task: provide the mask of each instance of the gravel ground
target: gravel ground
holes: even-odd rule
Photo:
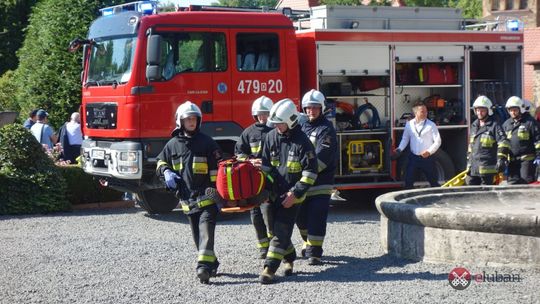
[[[308,266],[306,259],[295,262],[295,276],[283,278],[279,270],[276,284],[263,286],[258,283],[262,262],[256,258],[255,237],[247,214],[228,215],[221,218],[216,231],[216,250],[221,264],[219,277],[212,279],[211,285],[203,285],[196,280],[194,268],[196,256],[186,217],[178,211],[163,216],[149,216],[139,208],[107,210],[81,211],[51,215],[8,217],[0,217],[0,303],[216,303],[258,303],[262,302],[281,303],[425,303],[431,300],[442,303],[540,303],[540,270],[495,267],[466,267],[473,273],[519,273],[523,282],[489,283],[473,283],[465,290],[459,291],[450,287],[447,278],[450,270],[459,265],[412,262],[385,255],[379,242],[379,217],[377,211],[349,204],[332,207],[325,246],[325,266]],[[293,238],[299,250],[301,242],[296,231]]]

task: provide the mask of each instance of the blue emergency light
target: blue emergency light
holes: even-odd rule
[[[149,15],[157,13],[157,8],[158,0],[151,0],[149,1],[140,1],[132,2],[114,6],[104,8],[100,9],[101,15],[104,16],[108,16],[127,11],[134,11],[142,13],[144,15]]]
[[[506,27],[508,31],[519,31],[521,26],[521,22],[519,20],[515,19],[513,20],[507,20],[506,23]]]

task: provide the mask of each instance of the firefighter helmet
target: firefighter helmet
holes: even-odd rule
[[[261,96],[255,100],[254,101],[251,108],[252,116],[256,116],[260,114],[264,113],[268,114],[270,111],[273,105],[273,101],[269,98],[265,96]]]
[[[281,100],[274,104],[270,112],[270,116],[268,121],[274,124],[282,123],[286,123],[289,129],[293,128],[297,125],[298,121],[299,114],[295,105],[292,100],[286,98]]]
[[[522,100],[523,104],[525,111],[525,112],[529,112],[533,117],[536,109],[530,101],[523,99]]]
[[[489,116],[493,115],[492,104],[491,100],[488,97],[484,96],[480,95],[482,96],[477,97],[473,104],[473,107],[474,109],[482,107],[488,109],[488,114]]]
[[[522,99],[516,96],[511,96],[507,101],[505,106],[507,109],[515,107],[519,108],[521,114],[522,112],[522,115],[525,111],[525,107]]]
[[[182,125],[181,120],[186,118],[190,116],[197,116],[197,129],[199,129],[201,125],[202,119],[202,113],[198,106],[190,101],[186,101],[177,108],[175,116],[176,128],[171,135],[175,136],[178,132],[182,130]]]
[[[319,91],[313,89],[306,93],[305,93],[302,99],[302,109],[304,113],[307,106],[321,106],[321,116],[325,109],[325,96]]]

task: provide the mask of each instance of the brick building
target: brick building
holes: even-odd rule
[[[540,105],[540,0],[483,0],[483,14],[485,19],[492,20],[498,18],[503,21],[506,18],[517,18],[523,21],[525,26],[524,33],[524,60],[525,64],[524,69],[524,98],[535,102],[537,106]]]

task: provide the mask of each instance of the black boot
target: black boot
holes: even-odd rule
[[[205,284],[209,284],[210,273],[209,272],[206,268],[198,268],[197,271],[197,275],[200,280],[201,283]]]
[[[214,263],[213,267],[211,268],[210,275],[212,277],[216,277],[218,273],[218,268],[220,264],[217,260]]]

